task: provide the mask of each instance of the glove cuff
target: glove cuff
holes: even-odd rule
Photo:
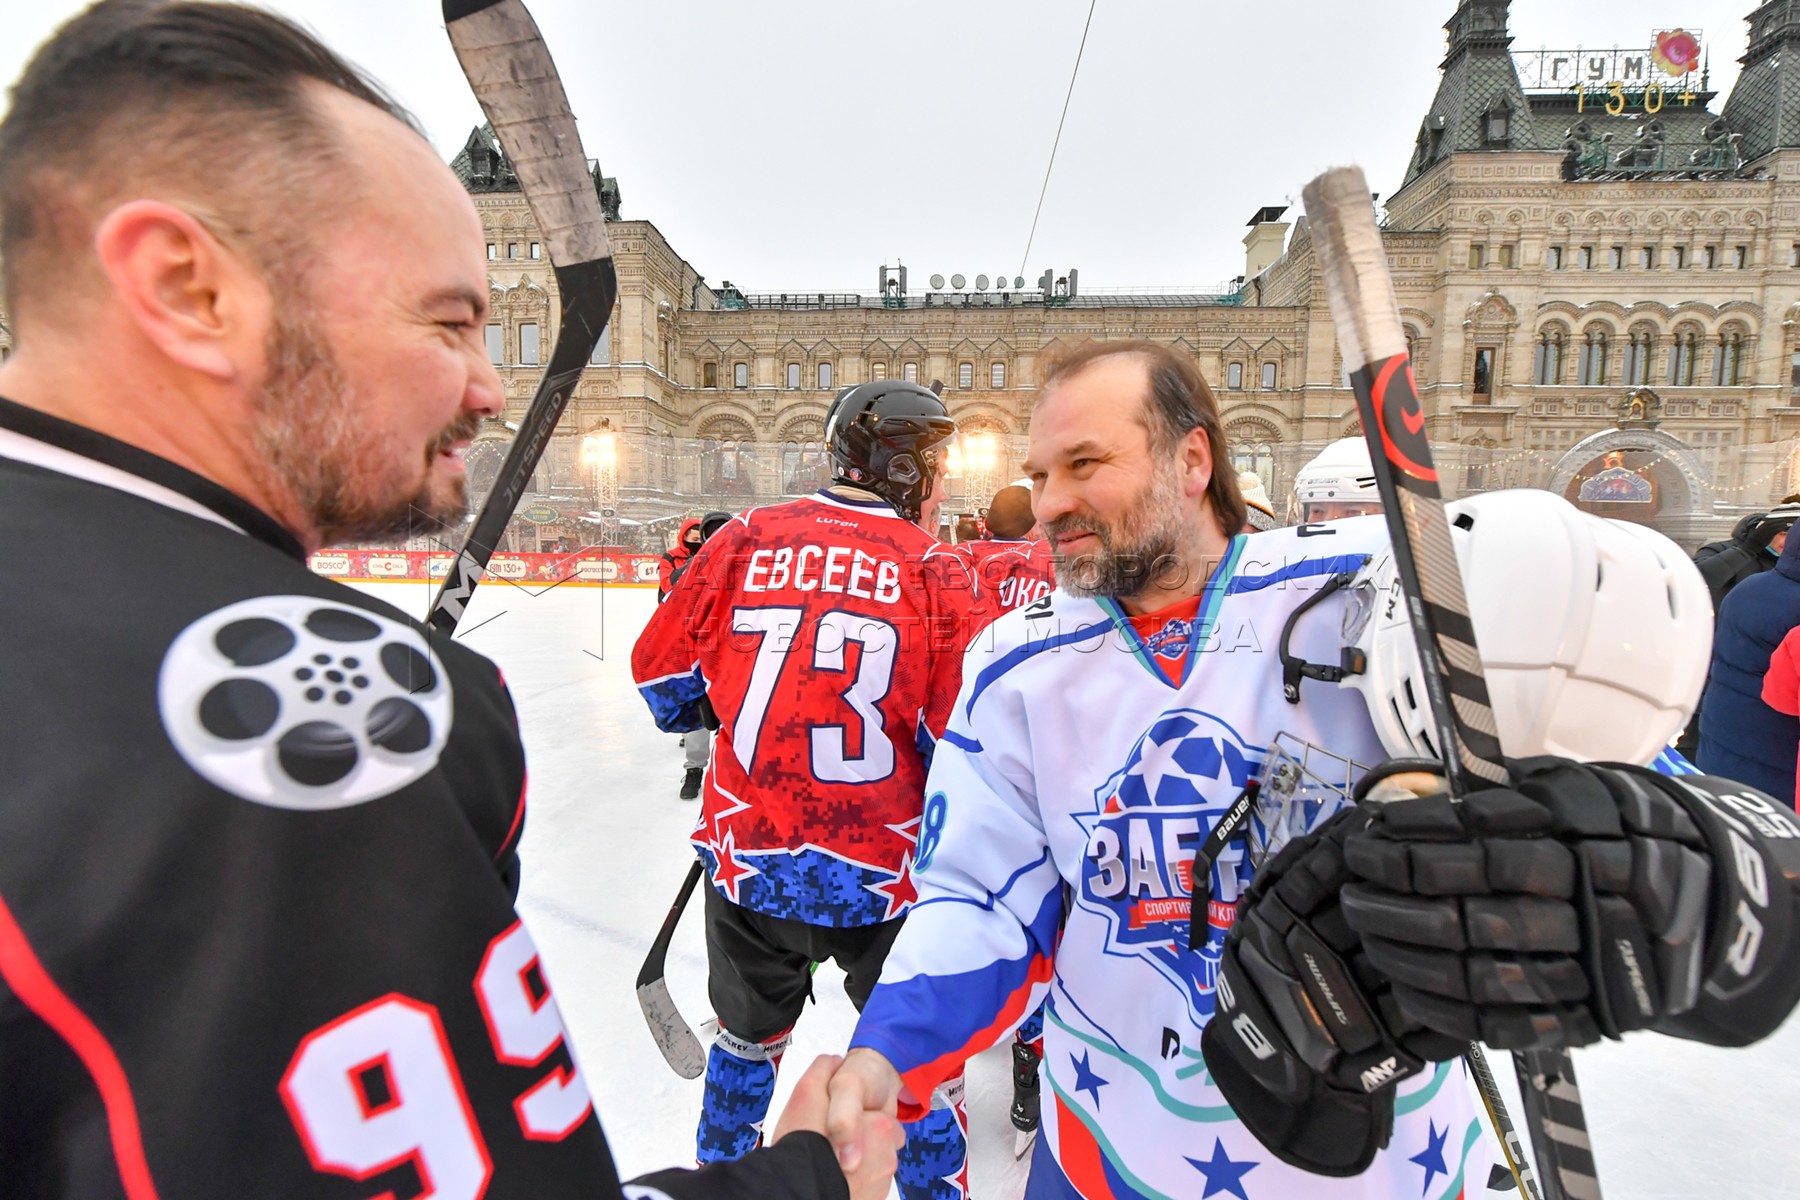
[[[1384,1088],[1374,1095],[1359,1095],[1327,1087],[1317,1076],[1309,1078],[1305,1098],[1298,1102],[1275,1095],[1241,1065],[1222,1043],[1217,1017],[1202,1030],[1202,1050],[1210,1075],[1238,1117],[1256,1138],[1281,1161],[1315,1174],[1337,1177],[1355,1176],[1364,1172],[1391,1136],[1394,1113],[1394,1089]]]

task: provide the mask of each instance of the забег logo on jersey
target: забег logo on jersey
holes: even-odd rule
[[[1197,954],[1187,951],[1193,859],[1207,832],[1259,769],[1266,749],[1249,744],[1229,724],[1201,710],[1184,708],[1162,713],[1134,745],[1125,764],[1095,791],[1096,812],[1076,818],[1088,835],[1076,905],[1106,918],[1107,953],[1145,958],[1186,997],[1197,1023],[1211,1016],[1220,946],[1233,918],[1240,890],[1241,843],[1230,843],[1214,865],[1210,891],[1208,944]]]

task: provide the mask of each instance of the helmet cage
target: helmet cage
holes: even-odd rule
[[[1248,853],[1251,866],[1258,868],[1293,838],[1306,835],[1352,802],[1352,792],[1368,766],[1320,748],[1284,731],[1273,740],[1264,761],[1262,783],[1248,827]]]

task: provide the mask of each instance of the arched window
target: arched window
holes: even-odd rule
[[[1275,428],[1261,421],[1251,420],[1233,423],[1225,432],[1233,467],[1240,472],[1249,471],[1256,472],[1272,495],[1275,482],[1275,456],[1281,437]]]
[[[1650,373],[1654,350],[1654,333],[1647,327],[1639,326],[1632,329],[1626,350],[1625,373],[1624,383],[1635,386],[1647,385],[1650,381]]]
[[[1669,384],[1673,386],[1693,386],[1699,337],[1697,327],[1685,326],[1676,331],[1670,363]]]
[[[1417,380],[1422,387],[1425,383],[1427,367],[1422,358],[1425,348],[1425,343],[1417,329],[1409,324],[1403,327],[1408,358],[1413,368]]]
[[[1734,329],[1721,332],[1715,354],[1713,380],[1714,386],[1738,386],[1742,381],[1743,336],[1740,331]]]
[[[1540,333],[1536,344],[1534,366],[1534,383],[1540,385],[1555,385],[1560,383],[1564,348],[1564,334],[1560,327],[1549,327]]]
[[[819,442],[815,440],[795,441],[789,440],[782,445],[782,463],[783,493],[791,495],[805,495],[816,491],[826,484],[824,456]]]
[[[1593,327],[1586,332],[1581,350],[1578,384],[1582,386],[1604,386],[1607,382],[1607,360],[1610,348],[1609,339],[1605,328]]]
[[[701,431],[700,449],[704,466],[701,473],[702,487],[705,492],[743,495],[753,493],[755,486],[753,445],[745,440],[750,436],[749,427],[728,419]]]

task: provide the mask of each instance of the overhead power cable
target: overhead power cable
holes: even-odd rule
[[[1025,250],[1018,273],[1024,275],[1032,244],[1049,182],[1074,86],[1078,75],[1087,38],[1097,0],[1090,0],[1090,8],[1086,21],[1057,130],[1039,199]]]

